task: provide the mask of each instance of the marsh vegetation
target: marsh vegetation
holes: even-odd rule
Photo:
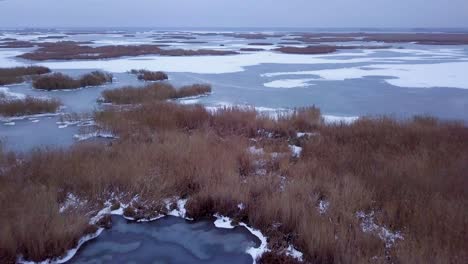
[[[168,75],[164,72],[160,71],[151,71],[142,69],[140,70],[136,70],[134,69],[130,71],[130,73],[136,75],[139,80],[150,81],[159,81],[166,80],[168,79]]]
[[[173,49],[163,49],[158,45],[136,45],[102,46],[94,47],[85,45],[81,45],[73,42],[57,42],[55,43],[42,44],[39,48],[31,52],[20,55],[18,57],[35,61],[58,60],[90,60],[112,58],[116,58],[126,56],[157,55],[166,56],[195,56],[218,55],[227,55],[238,54],[233,51],[201,49],[197,50]]]
[[[168,83],[153,83],[142,87],[128,86],[116,89],[108,90],[103,91],[102,95],[104,102],[116,104],[137,104],[145,102],[150,102],[196,96],[205,95],[211,92],[211,86],[204,84],[196,84],[184,86],[177,88]]]
[[[54,90],[75,89],[83,87],[94,86],[98,86],[102,85],[106,83],[112,82],[113,76],[112,74],[99,71],[95,71],[90,73],[83,75],[76,79],[62,73],[55,73],[38,77],[33,80],[33,87],[37,89],[49,90]]]
[[[27,259],[38,261],[63,254],[66,249],[74,246],[82,235],[93,231],[98,227],[89,224],[89,217],[107,200],[115,204],[131,202],[125,212],[136,219],[147,218],[166,212],[163,200],[168,197],[188,198],[187,215],[196,219],[219,213],[258,228],[268,237],[270,252],[261,259],[264,263],[296,261],[284,255],[287,247],[292,244],[303,252],[307,261],[314,263],[388,263],[441,262],[462,263],[466,256],[465,243],[467,186],[468,130],[462,123],[441,121],[428,117],[417,117],[403,122],[388,118],[361,119],[351,124],[328,124],[323,122],[319,109],[313,107],[291,110],[288,114],[266,115],[249,108],[230,107],[208,112],[202,105],[182,105],[164,101],[174,90],[164,84],[158,84],[162,95],[154,96],[154,100],[129,99],[125,101],[110,99],[114,103],[140,103],[129,107],[110,107],[95,113],[95,120],[101,129],[119,136],[110,146],[91,142],[76,145],[68,149],[42,149],[21,155],[3,151],[0,155],[0,195],[0,244],[0,257],[13,261],[20,253]],[[392,241],[380,236],[380,228],[362,231],[368,221],[398,236]],[[71,193],[81,201],[63,211],[59,210]],[[137,90],[145,93],[144,98],[155,94],[154,87]],[[302,147],[302,153],[294,153],[291,146]],[[131,201],[137,194],[140,199]],[[372,220],[361,217],[370,215]]]
[[[0,116],[9,117],[29,115],[48,113],[55,113],[59,108],[61,104],[60,100],[54,99],[46,99],[38,98],[27,96],[23,99],[6,99],[4,96],[2,99],[2,95],[0,92]]]
[[[40,66],[29,66],[27,67],[2,68],[0,68],[0,85],[7,85],[12,84],[21,83],[25,81],[29,78],[33,76],[38,75],[49,73],[52,72],[48,68]]]

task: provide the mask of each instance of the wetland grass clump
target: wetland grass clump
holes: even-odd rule
[[[83,75],[77,79],[75,79],[67,75],[60,73],[55,73],[43,76],[38,77],[33,80],[33,87],[37,89],[49,90],[54,90],[75,89],[90,86],[99,86],[111,82],[113,77],[112,74],[99,71],[95,71],[90,73]]]
[[[47,99],[37,98],[29,96],[23,99],[2,99],[0,94],[0,116],[8,117],[30,115],[37,114],[50,113],[54,113],[58,110],[61,105],[60,101],[56,99]]]
[[[130,73],[136,75],[139,80],[150,81],[159,81],[166,80],[168,79],[168,75],[165,72],[159,71],[140,70],[136,70],[134,69],[130,71]]]
[[[136,104],[140,103],[173,99],[177,99],[187,97],[203,95],[207,94],[211,92],[211,86],[204,84],[196,84],[184,86],[177,89],[169,83],[154,83],[141,87],[128,86],[116,89],[112,89],[103,91],[102,96],[105,103],[122,104]]]
[[[291,47],[289,46],[281,47],[273,50],[283,53],[290,54],[324,54],[333,53],[337,51],[337,47],[333,46],[323,45],[315,45],[317,46],[297,47]]]
[[[19,83],[23,82],[27,80],[27,77],[49,73],[51,72],[49,68],[44,67],[40,66],[29,66],[27,67],[2,68],[0,68],[0,85],[7,85],[12,84]]]
[[[60,41],[62,42],[50,43],[41,43],[39,48],[31,52],[20,55],[18,57],[25,59],[37,61],[56,60],[91,60],[113,58],[128,56],[157,55],[166,56],[197,56],[220,55],[233,55],[238,53],[234,51],[230,51],[203,49],[196,50],[174,49],[163,49],[157,45],[117,45],[103,46],[95,47],[84,45],[85,43],[66,41]]]
[[[176,98],[192,97],[195,96],[204,95],[208,94],[212,92],[212,88],[211,85],[205,84],[192,84],[194,85],[189,85],[183,86],[178,89],[177,88],[177,93]]]

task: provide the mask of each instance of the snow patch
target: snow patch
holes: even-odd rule
[[[297,132],[296,137],[299,138],[304,137],[308,136],[306,137],[317,135],[317,133],[307,132]]]
[[[258,238],[261,242],[260,246],[258,248],[254,247],[249,247],[246,251],[247,254],[251,255],[253,259],[253,263],[255,264],[257,263],[257,259],[261,257],[264,253],[269,251],[267,245],[267,238],[258,230],[248,226],[248,225],[242,222],[238,225],[245,227],[250,233]],[[228,217],[223,216],[219,214],[214,214],[214,217],[216,217],[216,219],[214,223],[217,228],[221,228],[232,229],[235,227],[232,224],[232,220]]]
[[[0,117],[0,121],[4,121],[9,122],[16,120],[20,120],[29,119],[29,120],[36,119],[42,117],[47,117],[51,118],[52,116],[56,116],[60,114],[58,113],[46,113],[42,114],[26,115],[21,116],[5,117]]]
[[[177,198],[170,199],[165,199],[166,209],[170,212],[168,212],[168,215],[179,217],[189,220],[194,220],[191,218],[186,217],[186,211],[185,206],[188,200],[189,199],[180,199],[176,197]],[[172,202],[175,199],[176,201],[177,208],[173,209],[174,210],[169,211],[171,208]]]
[[[225,108],[234,107],[238,107],[242,109],[254,109],[258,112],[262,114],[268,115],[270,117],[274,119],[281,115],[287,115],[293,112],[293,109],[282,108],[278,108],[262,107],[248,105],[234,104],[223,102],[221,102],[214,106],[205,106],[206,110],[213,113],[221,109]],[[321,116],[326,123],[332,124],[337,123],[337,124],[341,123],[350,124],[356,121],[360,116],[346,116],[326,115],[326,114]],[[307,133],[301,132],[304,134],[297,134],[302,136],[309,135],[318,135],[315,133]]]
[[[101,138],[114,139],[118,137],[109,132],[104,132],[96,131],[98,132],[94,132],[83,134],[76,134],[72,137],[79,141],[82,141],[87,140],[91,138]]]
[[[232,229],[236,226],[232,226],[232,222],[231,218],[224,216],[220,215],[216,213],[215,215],[214,213],[214,217],[216,217],[216,221],[215,219],[214,224],[217,228]]]
[[[83,201],[78,198],[80,197],[78,197],[72,193],[68,193],[64,203],[60,206],[59,211],[61,213],[65,212],[68,208],[76,208],[85,204],[86,204],[87,201]]]
[[[302,147],[297,146],[293,145],[289,145],[290,151],[292,152],[292,156],[297,158],[300,157],[300,156],[302,152]]]
[[[253,264],[257,264],[257,259],[261,257],[264,253],[268,252],[269,250],[267,246],[267,237],[266,237],[258,230],[250,227],[246,224],[245,223],[241,223],[238,225],[245,227],[249,232],[257,237],[261,242],[260,246],[258,248],[252,247],[249,248],[245,251],[252,256],[253,260]]]
[[[316,80],[316,79],[307,78],[309,79],[287,79],[277,80],[262,84],[266,87],[275,88],[301,88],[311,86],[316,84],[312,84],[308,83],[308,82]]]
[[[400,232],[398,231],[393,232],[382,226],[377,225],[374,220],[374,212],[367,213],[360,211],[355,214],[361,221],[361,228],[363,232],[368,233],[376,233],[379,237],[381,239],[385,242],[386,248],[391,248],[395,243],[399,239],[403,240],[404,239]]]
[[[62,121],[56,122],[56,123],[60,129],[69,127],[70,126],[76,126],[80,127],[91,126],[95,125],[95,124],[94,120],[90,119],[84,119],[84,120],[66,121]]]
[[[252,146],[248,148],[248,150],[251,154],[256,155],[263,155],[264,153],[264,152],[263,148],[257,148],[254,146]]]
[[[325,214],[328,209],[330,205],[330,202],[325,200],[320,200],[319,202],[318,209],[320,214]]]
[[[299,251],[291,245],[290,244],[286,250],[285,254],[288,256],[290,256],[302,262],[303,260],[303,253]]]
[[[376,64],[357,67],[318,70],[312,71],[282,72],[264,74],[261,76],[269,77],[287,75],[309,75],[320,76],[314,80],[321,81],[343,81],[349,79],[356,79],[375,76],[377,77],[384,76],[384,80],[389,84],[400,87],[421,88],[446,87],[468,89],[468,74],[465,73],[468,66],[468,62],[463,61],[461,62],[448,62],[428,64]]]
[[[326,115],[322,115],[323,119],[324,119],[325,123],[332,124],[337,124],[341,123],[350,124],[354,122],[360,118],[357,116],[342,116]]]

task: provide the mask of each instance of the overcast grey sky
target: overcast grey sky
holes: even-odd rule
[[[140,26],[157,27],[468,27],[468,0],[289,0],[285,1],[279,0],[163,0],[0,0],[0,27],[33,27],[108,26],[121,26],[136,27]]]

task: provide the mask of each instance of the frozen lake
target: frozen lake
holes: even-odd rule
[[[260,40],[236,38],[217,34],[202,34],[186,32],[178,33],[191,38],[190,40],[162,37],[166,33],[157,31],[142,31],[130,33],[102,33],[65,35],[59,40],[90,41],[94,46],[111,45],[130,45],[164,43],[171,48],[198,49],[202,48],[238,51],[242,48],[262,48],[264,51],[242,52],[238,55],[177,57],[151,56],[128,57],[102,60],[36,62],[15,58],[15,56],[33,50],[29,48],[0,49],[0,67],[6,67],[35,64],[47,66],[54,70],[75,76],[97,69],[105,70],[114,74],[114,83],[100,87],[86,88],[73,91],[61,91],[51,92],[34,90],[30,83],[8,86],[9,91],[22,94],[59,98],[64,104],[63,113],[82,113],[91,112],[99,108],[96,101],[104,89],[143,84],[126,71],[133,69],[161,70],[167,72],[171,83],[178,85],[197,83],[210,83],[213,87],[212,95],[198,99],[182,101],[185,103],[199,103],[209,106],[236,105],[250,105],[262,110],[271,110],[316,105],[327,115],[345,117],[389,115],[400,119],[417,115],[430,115],[445,119],[468,120],[468,76],[465,72],[468,67],[468,45],[420,45],[409,43],[390,44],[390,49],[361,49],[343,50],[332,54],[306,55],[283,54],[273,50],[288,38],[287,34],[281,37],[275,36]],[[40,117],[34,123],[31,119],[13,120],[4,119],[0,123],[0,137],[8,149],[25,150],[40,146],[66,146],[74,143],[73,135],[80,130],[76,127],[59,128],[60,116],[50,117]],[[13,32],[4,32],[3,38],[11,38],[28,41],[60,41],[43,38],[57,33],[20,34]],[[332,44],[355,45],[365,45],[357,41]],[[271,43],[272,45],[248,45],[254,42]],[[368,43],[366,45],[385,45],[381,43]]]
[[[402,119],[418,115],[430,115],[446,120],[460,120],[468,123],[468,45],[423,45],[411,43],[348,42],[344,43],[327,43],[331,45],[356,45],[391,46],[383,49],[343,49],[331,54],[304,55],[298,54],[284,54],[274,50],[290,40],[293,34],[285,32],[262,39],[247,39],[217,32],[167,32],[143,30],[130,32],[102,32],[66,34],[62,32],[30,32],[0,31],[0,45],[12,39],[19,41],[51,42],[60,41],[82,41],[91,46],[157,44],[170,48],[227,50],[240,52],[236,55],[216,56],[158,56],[152,55],[93,60],[46,61],[39,62],[16,58],[22,54],[31,51],[35,48],[0,48],[0,67],[39,65],[76,77],[94,70],[103,70],[112,73],[114,77],[113,83],[100,86],[67,91],[46,91],[34,89],[30,82],[0,87],[2,91],[15,94],[59,99],[64,105],[58,114],[10,118],[0,117],[0,140],[8,150],[23,152],[40,147],[67,147],[79,142],[77,135],[86,131],[93,121],[88,119],[73,123],[64,123],[63,119],[66,114],[90,115],[102,107],[98,102],[102,91],[129,85],[137,86],[146,84],[127,72],[133,69],[143,69],[166,72],[169,76],[169,81],[176,86],[203,83],[212,84],[213,92],[208,96],[178,101],[183,104],[202,104],[209,107],[244,105],[253,106],[260,111],[280,111],[293,108],[315,105],[321,109],[327,120],[351,120],[364,116],[389,116]],[[84,244],[69,262],[82,264],[101,263],[252,263],[252,256],[246,253],[246,249],[259,246],[260,240],[243,227],[224,229],[216,228],[211,221],[190,221],[170,216],[147,223],[132,223],[119,216],[112,216],[113,227],[102,232],[100,236]],[[300,43],[287,45],[297,47],[308,46]],[[262,50],[245,51],[250,48]]]

